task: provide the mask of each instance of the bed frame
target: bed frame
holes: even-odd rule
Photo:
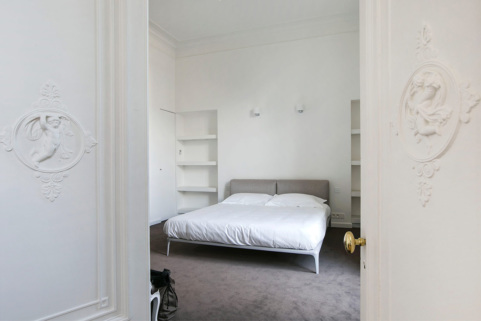
[[[241,193],[263,193],[272,195],[277,194],[296,193],[300,193],[312,195],[325,199],[329,202],[329,181],[325,180],[264,180],[242,179],[235,179],[230,181],[230,194]],[[319,255],[322,245],[322,241],[313,250],[302,250],[279,248],[231,245],[227,244],[210,242],[193,241],[176,238],[168,238],[167,249],[167,256],[169,256],[171,242],[178,242],[205,245],[224,247],[245,249],[296,254],[309,255],[314,258],[315,264],[316,274],[319,274]],[[326,226],[329,226],[330,216],[326,220]]]

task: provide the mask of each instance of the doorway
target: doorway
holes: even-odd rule
[[[353,222],[352,207],[353,199],[351,174],[353,166],[350,149],[353,132],[351,126],[351,101],[359,100],[359,34],[358,5],[351,1],[340,1],[338,7],[323,1],[311,1],[305,6],[294,6],[294,1],[260,1],[250,7],[243,1],[168,2],[152,0],[150,5],[151,23],[151,37],[156,39],[155,50],[162,53],[163,60],[151,74],[151,79],[167,73],[167,79],[159,79],[163,87],[150,88],[151,94],[163,92],[176,113],[217,109],[218,119],[218,170],[216,200],[220,202],[229,194],[228,183],[233,178],[267,178],[271,177],[329,179],[331,183],[332,219],[321,253],[321,276],[310,273],[312,262],[307,258],[296,255],[216,248],[177,243],[170,257],[165,256],[166,242],[162,223],[151,226],[151,264],[154,269],[169,268],[183,297],[189,304],[182,313],[184,318],[209,319],[216,310],[226,319],[244,320],[246,306],[256,307],[252,312],[260,312],[265,318],[282,320],[283,316],[313,320],[323,315],[355,320],[359,319],[359,256],[345,256],[342,242],[343,234],[360,220]],[[346,296],[351,304],[339,308]],[[163,166],[151,165],[154,170]],[[285,289],[294,289],[295,295]],[[303,114],[297,111],[302,106]],[[354,230],[357,237],[360,230]]]

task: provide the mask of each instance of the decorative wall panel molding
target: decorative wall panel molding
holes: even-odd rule
[[[432,191],[432,179],[434,175],[440,168],[440,159],[455,139],[460,123],[468,123],[470,119],[469,113],[480,101],[481,96],[471,90],[469,83],[460,83],[456,78],[452,70],[445,64],[437,59],[438,51],[432,45],[432,30],[426,23],[418,34],[417,51],[416,55],[420,63],[407,82],[401,100],[398,116],[398,134],[407,153],[416,163],[413,167],[418,177],[417,189],[420,202],[424,207],[429,202]]]
[[[38,6],[43,9],[55,5],[56,10],[51,16],[70,19],[53,19],[47,29],[40,29],[45,37],[40,53],[35,51],[21,57],[11,72],[15,72],[23,59],[39,62],[52,55],[60,59],[46,59],[43,65],[31,64],[28,69],[54,74],[61,74],[70,83],[53,83],[40,80],[30,93],[31,98],[14,108],[10,108],[12,99],[19,97],[17,91],[8,96],[1,109],[7,111],[0,120],[0,149],[2,170],[26,175],[32,184],[20,180],[11,183],[10,195],[23,195],[21,187],[32,187],[35,192],[27,197],[43,202],[46,207],[36,208],[27,206],[22,215],[14,215],[22,200],[17,197],[8,202],[5,214],[20,223],[38,212],[49,212],[49,218],[65,216],[61,223],[66,226],[83,226],[66,239],[61,236],[72,234],[72,230],[58,225],[53,230],[63,245],[49,250],[49,266],[42,265],[31,275],[43,283],[53,270],[61,279],[65,277],[62,268],[69,262],[81,260],[82,277],[72,279],[70,288],[56,283],[50,288],[34,288],[29,294],[44,293],[43,298],[32,300],[26,305],[12,295],[0,302],[0,314],[9,320],[107,320],[148,319],[146,309],[129,309],[129,298],[137,297],[139,302],[148,303],[148,293],[131,284],[145,281],[134,272],[145,267],[144,254],[131,250],[128,241],[130,236],[143,236],[140,228],[130,229],[130,220],[137,213],[147,213],[143,204],[140,209],[130,209],[128,199],[141,199],[142,191],[135,195],[135,185],[127,179],[136,167],[127,161],[133,158],[127,151],[128,142],[145,137],[145,131],[137,131],[132,137],[127,130],[130,125],[141,129],[136,120],[128,117],[137,101],[141,103],[146,99],[135,93],[142,92],[146,84],[137,84],[127,76],[145,66],[147,35],[140,32],[149,18],[145,15],[148,2],[136,0],[83,0],[66,4],[59,0]],[[52,239],[49,221],[33,231],[32,238],[48,242]],[[136,38],[141,45],[132,55],[125,44]],[[17,276],[5,281],[7,292],[18,287]],[[66,51],[71,44],[83,48],[74,52],[58,52],[58,44],[65,45]],[[134,157],[134,163],[143,163],[145,155],[144,148]],[[43,20],[33,13],[31,26],[45,25]],[[74,100],[73,90],[78,97],[88,97],[89,106],[81,105],[79,100]],[[57,33],[63,28],[76,35],[76,40],[72,42],[68,35]],[[88,84],[67,92],[62,89],[75,83]],[[36,34],[22,34],[22,38],[35,40]],[[19,257],[18,262],[11,262],[10,267],[14,268],[24,261]],[[80,185],[72,186],[74,177],[82,181]],[[148,224],[146,215],[139,215],[139,220]],[[10,229],[5,237],[14,237],[16,232]],[[54,127],[49,133],[41,125]],[[89,237],[86,242],[76,242],[79,238]],[[49,151],[47,133],[53,147]],[[135,181],[143,182],[144,178],[134,178]],[[145,112],[141,110],[141,118],[146,118]],[[135,30],[135,37],[127,30]],[[73,4],[77,10],[68,10]],[[82,200],[86,206],[77,206]],[[148,243],[142,237],[142,246]],[[14,274],[21,275],[17,268]]]
[[[85,131],[79,122],[67,112],[62,102],[58,88],[52,81],[48,81],[41,89],[39,98],[33,105],[34,109],[20,117],[16,124],[12,128],[6,128],[0,132],[0,141],[6,151],[13,151],[21,162],[33,171],[35,176],[43,183],[41,190],[43,195],[52,202],[61,194],[62,187],[61,182],[69,175],[67,171],[79,163],[85,153],[90,153],[97,144],[96,140],[89,132]]]

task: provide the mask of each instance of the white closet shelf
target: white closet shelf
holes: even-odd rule
[[[357,190],[352,190],[351,192],[351,196],[354,197],[361,197],[361,191]]]
[[[217,192],[217,188],[216,187],[206,186],[178,186],[177,189],[177,191],[182,192],[210,192],[214,193]]]
[[[351,165],[361,165],[361,161],[359,160],[352,160],[351,163]]]
[[[200,207],[189,207],[187,208],[179,208],[177,211],[178,214],[183,214],[194,211],[195,210],[200,209]]]
[[[176,163],[179,166],[216,166],[218,162],[214,161],[180,161]]]
[[[359,129],[351,129],[351,133],[352,135],[356,135],[361,134],[361,130]]]
[[[217,135],[210,134],[208,135],[195,135],[183,136],[177,137],[177,140],[180,141],[184,141],[203,140],[213,140],[217,139]]]

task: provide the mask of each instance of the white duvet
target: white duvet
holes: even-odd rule
[[[323,241],[327,227],[327,219],[330,214],[330,207],[324,204],[319,208],[281,207],[248,205],[218,204],[171,218],[165,223],[164,230],[169,237],[194,241],[213,242],[233,245],[310,250],[315,248]]]

